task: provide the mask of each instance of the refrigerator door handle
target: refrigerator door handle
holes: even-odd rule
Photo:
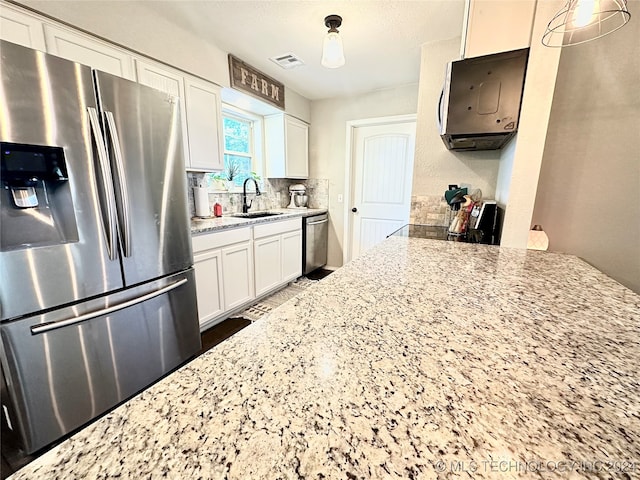
[[[188,282],[188,278],[183,279],[149,293],[113,306],[79,316],[63,320],[36,325],[30,327],[32,335],[42,334],[56,329],[61,328],[92,319],[98,317],[107,315],[143,302],[161,295],[175,289]]]
[[[117,178],[121,195],[121,208],[123,219],[123,225],[121,225],[121,231],[123,238],[123,254],[126,258],[131,256],[131,239],[130,216],[130,209],[125,172],[122,153],[118,134],[114,118],[113,113],[105,110],[104,113],[114,153]]]
[[[108,255],[110,260],[116,260],[117,256],[117,241],[115,199],[111,174],[106,147],[102,135],[97,110],[93,107],[87,107],[88,115],[92,133],[96,144],[100,168],[102,185],[105,190],[107,215],[107,243]]]

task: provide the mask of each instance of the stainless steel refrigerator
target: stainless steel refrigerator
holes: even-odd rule
[[[190,358],[200,349],[184,165],[178,99],[164,93],[84,66],[6,42],[0,42],[1,68],[0,96],[1,188],[0,203],[0,319],[2,382],[2,421],[18,435],[27,454],[33,452],[76,429],[131,396]]]

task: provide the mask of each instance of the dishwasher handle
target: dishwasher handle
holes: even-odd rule
[[[309,222],[305,225],[311,226],[312,225],[316,225],[326,223],[328,222],[328,218],[323,218],[325,219],[313,222]]]

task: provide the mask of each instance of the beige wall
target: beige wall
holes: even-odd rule
[[[501,245],[516,248],[526,248],[535,201],[537,184],[543,156],[544,146],[553,97],[557,71],[561,50],[557,48],[549,48],[542,45],[540,40],[550,19],[563,6],[560,0],[549,0],[537,4],[533,21],[532,36],[517,135],[509,148],[503,149],[500,155],[501,163],[496,196],[506,207],[501,236]]]
[[[561,57],[533,215],[533,223],[541,224],[550,238],[550,250],[575,254],[640,294],[640,96],[637,89],[640,76],[640,54],[639,50],[640,22],[631,20],[622,30],[587,44],[563,49]]]
[[[346,150],[346,125],[348,121],[380,117],[415,113],[417,108],[418,88],[416,84],[375,91],[357,96],[336,98],[311,102],[310,155],[310,177],[329,179],[329,204],[330,222],[328,264],[331,268],[342,266],[344,241],[343,237],[345,213],[347,198],[340,204],[337,200],[338,195],[344,195]]]
[[[494,198],[499,166],[499,152],[491,151],[467,152],[455,152],[447,150],[439,135],[437,120],[437,107],[444,80],[446,65],[449,61],[459,59],[460,47],[460,37],[450,40],[422,45],[417,125],[415,162],[412,195],[417,196],[442,195],[449,184],[467,184],[472,188],[480,188],[485,198]]]

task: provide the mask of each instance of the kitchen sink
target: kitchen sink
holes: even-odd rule
[[[279,215],[283,215],[282,214],[281,212],[249,212],[245,213],[236,213],[231,215],[232,217],[247,218],[259,218]]]

